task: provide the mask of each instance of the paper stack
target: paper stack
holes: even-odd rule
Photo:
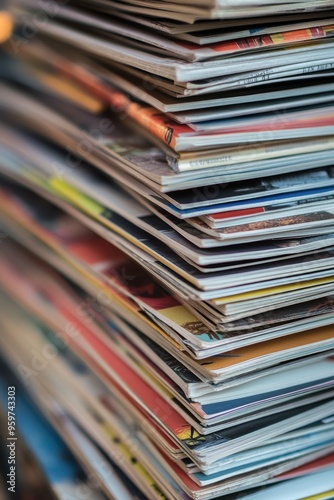
[[[217,0],[213,1],[88,0],[68,2],[21,0],[12,5],[17,30],[3,48],[0,93],[1,253],[0,262],[2,353],[38,405],[67,443],[80,442],[80,459],[90,471],[96,453],[118,470],[116,487],[102,475],[102,495],[123,500],[120,484],[132,484],[133,498],[257,500],[272,499],[332,498],[334,486],[334,338],[334,5],[332,0],[296,1]]]

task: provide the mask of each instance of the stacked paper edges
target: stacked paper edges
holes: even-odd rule
[[[275,2],[249,0],[205,2],[88,0],[55,5],[51,13],[34,0],[21,0],[12,8],[17,30],[4,48],[0,104],[1,237],[0,276],[2,305],[0,345],[5,359],[32,398],[87,471],[97,473],[100,481],[93,498],[242,499],[269,499],[332,498],[334,486],[334,365],[333,361],[334,261],[334,82],[334,13],[332,0]],[[27,20],[37,28],[28,40]],[[53,488],[60,499],[66,490],[58,485]],[[69,473],[66,489],[75,478]]]

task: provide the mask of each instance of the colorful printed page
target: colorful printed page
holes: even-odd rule
[[[198,365],[202,367],[208,375],[220,378],[228,376],[235,371],[243,371],[249,369],[253,365],[257,367],[267,366],[273,363],[276,358],[278,353],[286,359],[288,359],[293,355],[301,355],[300,352],[306,347],[314,353],[326,348],[327,342],[331,340],[332,334],[330,327],[314,330],[297,334],[281,339],[269,341],[250,347],[235,350],[224,356],[218,356],[197,361]],[[8,262],[2,268],[8,274],[9,269]],[[9,282],[15,283],[12,276]],[[22,273],[19,278],[22,279]],[[22,258],[20,261],[25,262]],[[324,347],[321,346],[325,343]],[[33,269],[32,267],[27,267]]]

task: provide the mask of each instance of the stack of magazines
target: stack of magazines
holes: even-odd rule
[[[334,479],[334,0],[260,0],[71,0],[16,0],[11,7],[16,26],[11,39],[2,46],[0,96],[0,238],[1,351],[4,361],[32,400],[70,449],[88,476],[82,481],[95,498],[266,500],[333,499]],[[58,498],[65,498],[64,490],[57,489]]]

